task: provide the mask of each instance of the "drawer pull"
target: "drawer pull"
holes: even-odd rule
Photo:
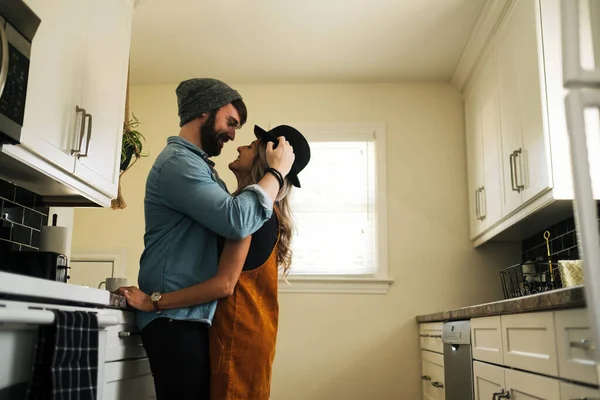
[[[118,337],[121,338],[128,337],[132,336],[139,335],[139,332],[131,332],[125,331],[121,331],[118,333]]]
[[[501,393],[497,395],[496,399],[510,399],[511,397],[510,398],[510,393],[508,392],[503,392],[505,393]]]
[[[577,348],[587,350],[594,350],[595,346],[592,345],[588,339],[583,339],[579,341],[573,341],[569,343],[569,346],[573,348]]]
[[[422,375],[421,378],[422,380],[427,381],[431,381],[431,377],[426,375]]]
[[[426,337],[424,338],[429,337],[431,336],[428,334],[420,334],[420,337]]]
[[[443,335],[430,335],[431,338],[440,338],[441,340],[442,336]]]
[[[445,386],[441,383],[436,381],[432,382],[431,381],[431,385],[437,388],[442,388]]]

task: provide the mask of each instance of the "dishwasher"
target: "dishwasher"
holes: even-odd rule
[[[472,359],[471,338],[470,321],[453,321],[444,323],[442,340],[443,340],[444,375],[445,393],[445,400],[473,400],[473,378]]]

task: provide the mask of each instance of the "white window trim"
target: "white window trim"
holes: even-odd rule
[[[386,294],[394,280],[389,276],[388,261],[387,216],[386,134],[385,123],[378,122],[370,123],[304,123],[280,122],[278,123],[271,123],[269,129],[279,125],[286,124],[294,127],[304,134],[310,142],[321,141],[362,141],[368,136],[372,136],[375,144],[376,208],[376,213],[377,273],[373,274],[356,276],[352,275],[310,275],[288,276],[287,280],[279,279],[279,293],[343,293],[366,294]],[[309,132],[318,132],[319,134],[317,138]],[[355,132],[355,135],[349,134],[348,131]]]

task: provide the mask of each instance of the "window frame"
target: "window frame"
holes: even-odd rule
[[[387,190],[386,157],[386,124],[381,122],[341,123],[302,123],[282,122],[280,123],[271,123],[269,129],[279,125],[286,124],[294,127],[304,134],[309,142],[323,142],[373,141],[375,161],[375,191],[375,257],[376,269],[375,273],[357,275],[329,274],[309,275],[311,274],[289,275],[286,280],[280,277],[279,286],[279,293],[349,293],[386,294],[393,281],[389,274],[387,228]]]

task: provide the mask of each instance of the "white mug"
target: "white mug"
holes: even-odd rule
[[[108,277],[106,280],[101,282],[98,286],[99,290],[104,283],[106,289],[110,292],[114,292],[119,289],[119,288],[124,286],[128,286],[127,282],[127,278],[125,278]]]

